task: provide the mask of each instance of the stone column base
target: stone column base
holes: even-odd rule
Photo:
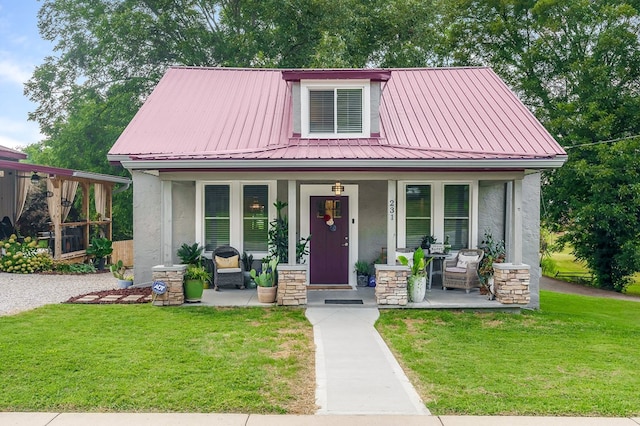
[[[152,275],[153,281],[163,281],[167,286],[167,291],[161,295],[154,294],[153,305],[158,306],[176,306],[184,303],[184,294],[183,281],[187,265],[181,265],[166,266],[160,265],[152,267]]]
[[[493,263],[494,273],[494,292],[497,300],[504,304],[520,304],[525,305],[530,302],[530,292],[529,288],[530,276],[530,266],[524,264],[516,265],[508,263]]]
[[[405,266],[398,266],[379,264],[375,264],[376,280],[375,294],[377,304],[382,305],[407,305],[408,301],[407,286],[407,277],[409,274],[409,268]]]
[[[281,265],[277,267],[278,278],[277,295],[277,305],[294,306],[303,305],[307,305],[307,265]]]

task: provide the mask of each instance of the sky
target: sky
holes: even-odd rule
[[[53,44],[42,39],[38,33],[37,22],[37,14],[41,4],[38,0],[0,0],[0,145],[11,148],[17,149],[42,140],[37,123],[28,120],[28,113],[35,110],[37,104],[31,103],[24,94],[24,84],[31,76],[36,66],[42,64],[45,56],[52,54]]]

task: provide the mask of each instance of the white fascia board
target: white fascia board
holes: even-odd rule
[[[124,184],[131,184],[131,179],[125,177],[109,175],[102,174],[98,173],[78,171],[74,171],[72,175],[75,177],[94,180]]]
[[[144,169],[263,169],[279,168],[283,169],[316,168],[347,169],[352,170],[356,169],[379,168],[399,169],[416,168],[448,169],[551,169],[560,167],[566,162],[567,156],[557,156],[553,158],[539,159],[513,159],[499,160],[495,159],[477,160],[335,160],[319,159],[307,160],[301,159],[285,160],[151,160],[121,161],[122,165],[129,170]]]

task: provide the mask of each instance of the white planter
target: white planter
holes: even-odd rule
[[[426,291],[427,281],[426,276],[419,277],[409,276],[408,279],[408,289],[410,290],[408,295],[411,302],[422,302],[424,299]]]

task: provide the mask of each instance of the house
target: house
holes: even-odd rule
[[[46,196],[51,222],[51,229],[44,232],[42,238],[47,240],[52,250],[54,259],[70,261],[84,259],[92,230],[99,229],[107,238],[112,239],[112,222],[111,218],[112,196],[116,191],[126,190],[131,185],[131,180],[123,177],[27,163],[27,154],[0,145],[0,218],[14,226],[24,210],[29,188],[43,181],[47,182]],[[81,220],[76,222],[65,221],[77,192],[82,194]],[[90,215],[89,195],[92,188],[94,194],[101,194],[92,210],[99,213],[99,217]]]
[[[177,248],[184,242],[200,242],[208,252],[227,243],[258,258],[267,253],[267,224],[276,217],[275,200],[288,202],[289,238],[289,259],[294,259],[297,240],[311,235],[310,252],[305,261],[309,286],[356,285],[354,263],[360,259],[371,262],[385,253],[418,246],[423,235],[434,235],[440,243],[448,238],[453,250],[479,245],[485,229],[506,240],[509,265],[527,265],[532,308],[538,306],[538,274],[540,171],[559,167],[567,160],[564,150],[490,68],[350,69],[246,69],[171,67],[109,152],[108,159],[132,171],[134,186],[134,251],[136,275],[150,281],[153,265],[173,265]],[[395,256],[388,256],[388,269],[395,269]]]

